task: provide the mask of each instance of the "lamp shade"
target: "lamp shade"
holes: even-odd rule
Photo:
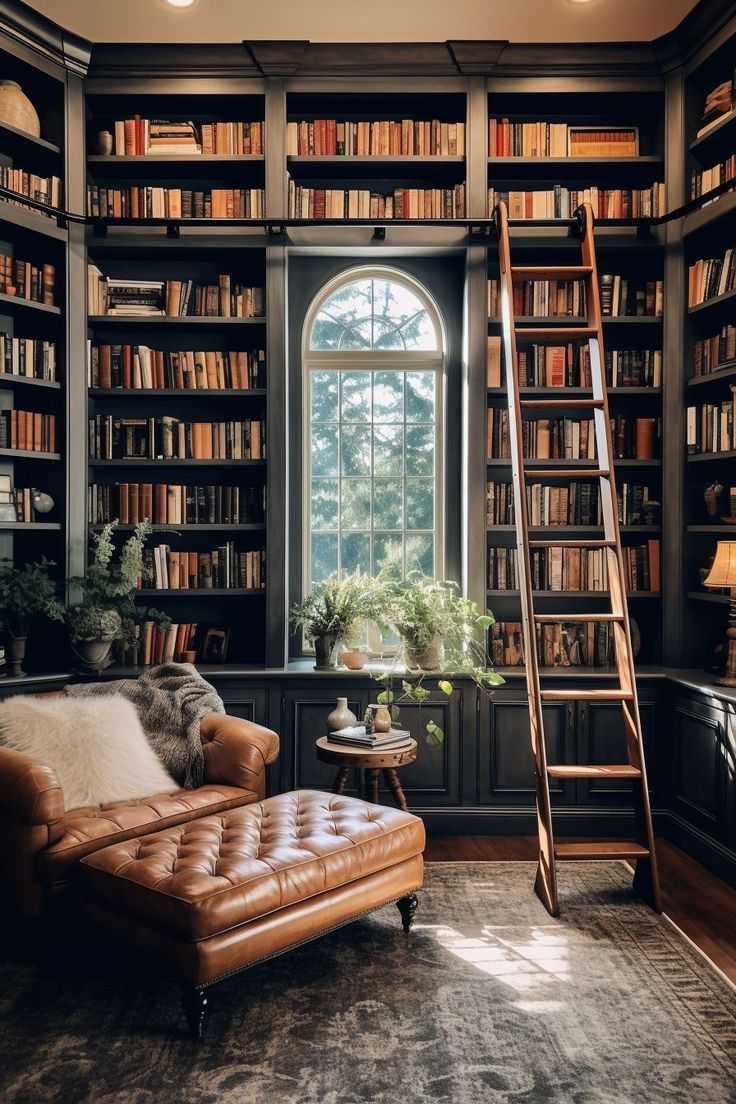
[[[714,587],[736,587],[736,541],[718,541],[715,558],[708,575],[703,581],[705,586]]]

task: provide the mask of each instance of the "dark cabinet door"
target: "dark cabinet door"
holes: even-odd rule
[[[215,678],[209,677],[223,700],[227,713],[264,726],[269,727],[268,690],[266,686],[260,687],[249,682],[244,681],[240,683],[225,679],[219,681]]]
[[[577,746],[576,761],[581,764],[597,765],[606,764],[622,765],[628,763],[628,756],[622,706],[618,703],[612,702],[593,703],[581,702],[577,704]],[[614,780],[597,779],[593,780],[577,780],[577,803],[584,806],[617,805],[632,806],[631,783],[618,779]],[[645,755],[650,791],[653,787],[654,741],[656,718],[656,701],[653,696],[639,693],[639,706]]]
[[[369,691],[366,684],[343,683],[336,688],[326,683],[314,689],[296,684],[283,691],[282,708],[282,785],[284,790],[310,788],[331,791],[336,772],[335,766],[318,761],[315,745],[317,739],[327,734],[326,719],[335,708],[337,696],[347,697],[348,707],[358,718],[362,718],[369,700]],[[355,779],[351,776],[347,792],[356,794]]]
[[[519,690],[505,690],[496,692],[487,704],[487,709],[481,711],[482,723],[479,754],[480,786],[480,800],[485,803],[502,805],[533,804],[536,793],[534,762],[531,746],[527,692]],[[543,706],[546,752],[549,763],[569,763],[574,741],[574,710],[569,703],[548,703]],[[553,802],[557,804],[569,804],[574,797],[574,783],[551,779],[550,788]]]
[[[727,844],[733,826],[728,823],[729,794],[734,784],[728,765],[732,757],[726,714],[720,709],[698,699],[682,697],[674,701],[671,733],[671,783],[670,808],[690,825]]]

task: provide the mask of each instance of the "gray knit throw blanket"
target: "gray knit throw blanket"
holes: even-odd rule
[[[64,687],[67,695],[80,697],[121,694],[134,704],[149,742],[170,774],[184,787],[192,789],[202,785],[204,778],[204,756],[199,730],[202,717],[209,713],[225,713],[224,703],[212,685],[207,682],[191,664],[171,662],[147,669],[137,678],[85,684],[75,684]]]

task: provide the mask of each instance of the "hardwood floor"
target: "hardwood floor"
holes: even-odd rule
[[[736,984],[736,891],[671,843],[660,839],[657,844],[664,911],[701,950]],[[536,838],[530,837],[471,836],[433,836],[429,838],[425,855],[426,861],[492,861],[535,860],[537,853]]]

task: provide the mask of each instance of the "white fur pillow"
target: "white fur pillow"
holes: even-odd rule
[[[138,798],[179,789],[147,741],[136,710],[131,702],[117,694],[98,698],[15,696],[0,702],[0,743],[40,761],[54,770],[63,790],[66,809]]]

